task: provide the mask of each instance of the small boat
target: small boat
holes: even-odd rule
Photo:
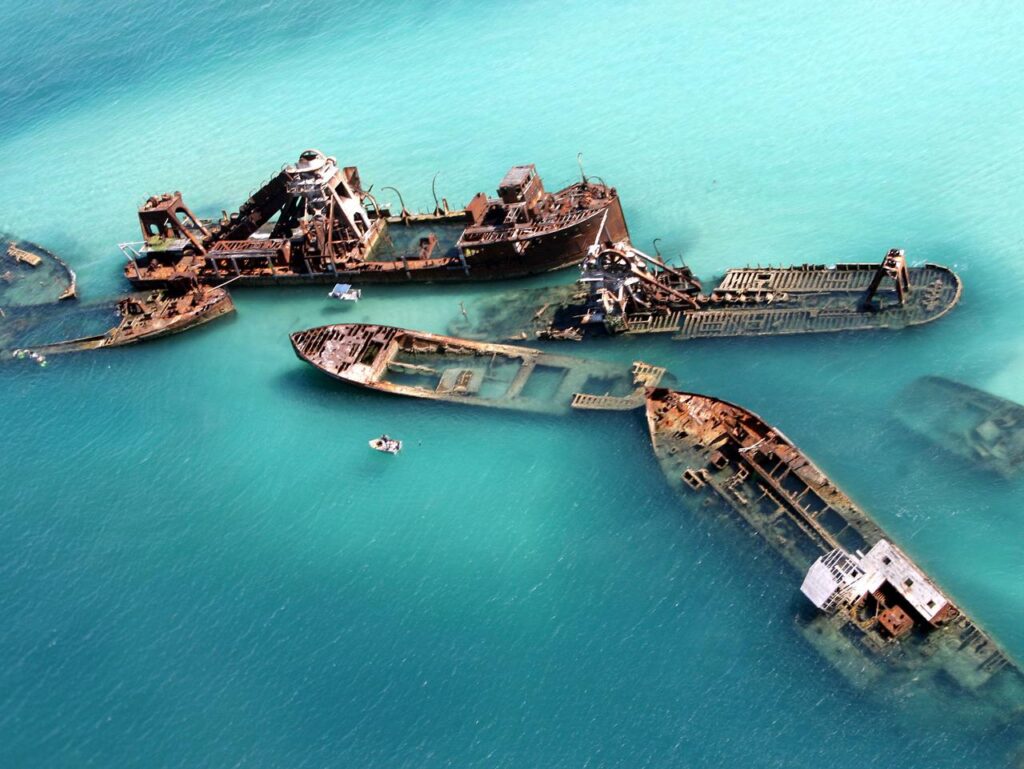
[[[353,288],[351,284],[343,283],[337,283],[329,293],[327,297],[340,300],[356,302],[361,299],[361,289]]]
[[[374,450],[395,455],[399,453],[402,447],[402,441],[391,438],[385,434],[377,438],[369,441],[369,446]]]

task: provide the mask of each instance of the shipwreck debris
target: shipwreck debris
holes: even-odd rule
[[[13,257],[17,261],[28,265],[32,267],[38,267],[42,261],[42,257],[38,255],[25,250],[13,243],[9,243],[7,250],[8,255]]]
[[[342,283],[337,283],[328,294],[328,297],[334,299],[341,301],[358,302],[362,296],[361,289],[355,288],[350,284]]]
[[[566,413],[572,410],[626,410],[643,407],[645,387],[657,386],[665,376],[666,370],[636,361],[628,372],[613,364],[545,353],[535,349],[499,344],[484,343],[387,326],[364,324],[339,324],[314,328],[289,335],[297,356],[332,377],[361,387],[413,397],[498,408],[549,413]]]
[[[429,214],[412,214],[404,207],[396,217],[364,189],[356,167],[339,167],[335,159],[315,150],[305,150],[294,165],[289,165],[256,191],[236,213],[216,221],[200,220],[185,204],[179,191],[150,197],[138,212],[143,242],[120,244],[128,260],[124,276],[138,288],[160,287],[194,279],[212,285],[234,277],[243,285],[311,283],[482,280],[524,276],[578,264],[592,243],[629,238],[616,189],[585,179],[555,193],[547,192],[533,165],[513,166],[499,184],[497,199],[478,193],[462,210],[450,211],[446,201]]]
[[[855,684],[866,685],[886,671],[913,683],[927,676],[955,682],[962,690],[985,695],[1002,716],[1013,716],[1024,704],[1024,678],[1016,665],[879,527],[778,429],[770,426],[754,413],[721,400],[691,393],[652,388],[647,394],[647,419],[655,454],[672,486],[704,507],[744,521],[804,577],[801,591],[819,611],[799,620],[802,632],[815,647]]]
[[[936,376],[927,376],[916,379],[901,392],[896,415],[902,424],[944,449],[1008,479],[1018,477],[1024,467],[1024,406],[954,380]]]
[[[506,293],[482,301],[473,308],[473,324],[465,317],[453,323],[451,331],[473,338],[579,340],[595,335],[671,334],[679,340],[716,337],[786,335],[906,327],[936,320],[957,305],[962,291],[959,277],[947,268],[931,264],[908,268],[903,250],[891,249],[880,264],[803,265],[786,268],[741,268],[728,270],[715,287],[707,293],[688,267],[671,267],[658,256],[650,256],[622,241],[610,246],[601,243],[590,248],[576,285]]]

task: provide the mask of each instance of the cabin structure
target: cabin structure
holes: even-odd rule
[[[908,633],[918,624],[936,627],[959,613],[955,606],[915,564],[898,548],[887,540],[881,539],[865,554],[852,555],[841,549],[835,549],[817,559],[809,569],[801,586],[801,592],[819,609],[830,614],[855,608],[869,611],[870,621],[876,622],[889,638],[899,639]]]

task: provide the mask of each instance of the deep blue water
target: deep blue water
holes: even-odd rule
[[[1001,767],[1020,760],[1018,737],[970,723],[971,703],[949,708],[919,691],[851,689],[793,630],[797,579],[756,539],[689,509],[667,489],[638,416],[581,414],[559,419],[466,410],[349,391],[304,368],[291,354],[286,332],[324,322],[371,319],[442,332],[462,300],[509,286],[370,288],[355,308],[328,303],[320,289],[236,291],[238,316],[154,345],[0,368],[4,429],[0,521],[0,766],[583,767]],[[250,190],[310,145],[358,166],[365,183],[398,186],[411,207],[431,207],[430,178],[454,205],[495,186],[509,164],[534,161],[550,189],[574,180],[576,156],[620,191],[635,242],[682,254],[703,278],[739,264],[879,259],[890,246],[960,270],[966,285],[962,306],[938,324],[897,334],[673,344],[665,340],[616,340],[572,352],[628,363],[639,357],[671,367],[685,387],[740,402],[781,427],[1019,659],[1024,658],[1024,493],[902,432],[892,415],[898,389],[921,373],[950,375],[1024,402],[1024,335],[1020,330],[1024,99],[1024,11],[1014,4],[750,3],[439,3],[435,4],[187,3],[130,8],[104,1],[32,6],[0,0],[0,229],[47,245],[76,268],[85,301],[123,291],[117,242],[137,238],[134,210],[147,195],[177,188],[203,214],[236,207]],[[384,431],[404,437],[408,449],[394,459],[367,452],[365,439]]]

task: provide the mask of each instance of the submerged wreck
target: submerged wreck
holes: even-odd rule
[[[883,673],[899,677],[887,679],[886,687],[932,678],[978,695],[1004,717],[1019,715],[1024,707],[1024,676],[997,644],[960,609],[886,534],[782,433],[751,412],[716,398],[664,389],[649,390],[645,412],[655,453],[670,483],[685,496],[734,520],[736,514],[804,577],[800,590],[814,608],[797,620],[805,637],[856,686],[877,682]]]
[[[0,233],[0,308],[38,304],[73,299],[77,296],[77,282],[75,273],[61,258],[39,245]]]
[[[412,397],[515,410],[561,414],[574,410],[627,410],[643,407],[645,388],[657,386],[665,376],[665,370],[636,361],[629,372],[608,363],[545,353],[532,348],[477,342],[387,326],[363,324],[339,324],[314,328],[289,335],[297,357],[336,379],[365,388]]]
[[[899,420],[910,429],[950,452],[1010,479],[1018,476],[1024,468],[1024,406],[959,382],[936,376],[926,376],[915,380],[902,392],[896,413]]]
[[[584,178],[557,192],[547,192],[533,164],[512,167],[499,185],[497,199],[478,193],[463,209],[450,210],[444,200],[430,214],[412,214],[403,207],[398,215],[379,205],[369,188],[364,189],[356,167],[339,167],[335,159],[309,149],[260,188],[235,213],[214,221],[197,219],[178,192],[150,197],[138,212],[143,241],[120,245],[128,260],[124,274],[138,288],[162,287],[178,282],[220,283],[229,279],[248,286],[286,284],[354,282],[367,283],[457,280],[483,280],[524,276],[578,264],[593,243],[629,238],[616,189]]]
[[[223,288],[200,286],[184,290],[173,288],[131,294],[117,301],[82,306],[67,312],[56,312],[46,307],[27,307],[8,312],[0,327],[0,336],[11,357],[40,356],[128,345],[189,330],[234,311],[234,305],[228,292]]]
[[[474,304],[450,330],[472,338],[582,340],[590,336],[665,333],[681,340],[714,337],[788,335],[887,328],[895,329],[936,320],[954,307],[961,297],[961,281],[953,271],[941,266],[908,267],[904,252],[893,248],[879,264],[804,265],[786,268],[742,268],[729,270],[708,293],[687,267],[671,267],[658,256],[650,256],[622,241],[613,245],[598,244],[590,248],[576,285],[507,293]]]

